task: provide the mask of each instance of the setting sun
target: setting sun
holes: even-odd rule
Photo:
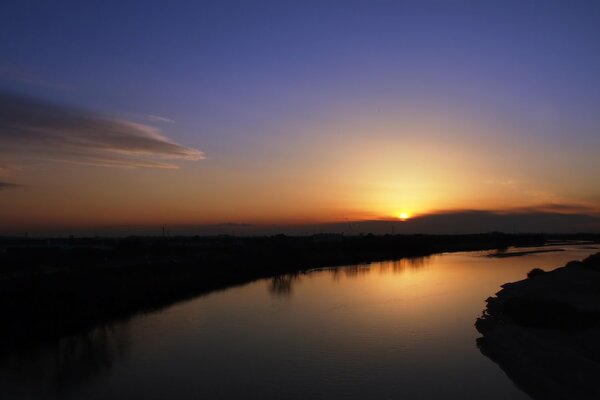
[[[406,212],[401,212],[398,214],[398,218],[404,221],[405,220],[406,220],[411,216]]]

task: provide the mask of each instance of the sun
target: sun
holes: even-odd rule
[[[403,221],[407,220],[410,216],[407,212],[401,212],[398,214],[398,218]]]

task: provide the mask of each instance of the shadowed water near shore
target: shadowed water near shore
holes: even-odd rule
[[[114,364],[126,356],[131,345],[131,340],[128,323],[121,323],[101,326],[84,333],[64,337],[26,348],[3,352],[0,358],[0,372],[6,379],[26,386],[30,385],[43,387],[46,392],[59,395],[67,394],[97,378],[111,369]]]

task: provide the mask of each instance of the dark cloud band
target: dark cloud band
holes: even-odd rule
[[[7,189],[17,188],[22,187],[22,185],[14,184],[16,183],[4,182],[0,182],[0,190]]]

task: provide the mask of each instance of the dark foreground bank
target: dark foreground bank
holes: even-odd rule
[[[314,267],[351,264],[404,257],[421,256],[440,252],[493,249],[504,249],[510,246],[540,246],[549,239],[599,240],[593,236],[556,237],[544,235],[510,235],[494,234],[444,236],[402,235],[346,237],[339,235],[317,235],[309,237],[289,237],[283,236],[248,238],[226,237],[125,238],[119,239],[1,239],[0,244],[0,312],[5,322],[0,333],[0,352],[3,347],[58,337],[83,331],[97,325],[124,318],[194,296],[261,278],[298,273]]]
[[[482,316],[476,323],[476,327],[484,336],[477,341],[481,351],[497,363],[517,385],[535,399],[545,400],[562,399],[600,399],[600,340],[600,252],[580,262],[574,261],[553,271],[532,270],[526,280],[505,284],[496,296],[487,300],[487,308]]]

